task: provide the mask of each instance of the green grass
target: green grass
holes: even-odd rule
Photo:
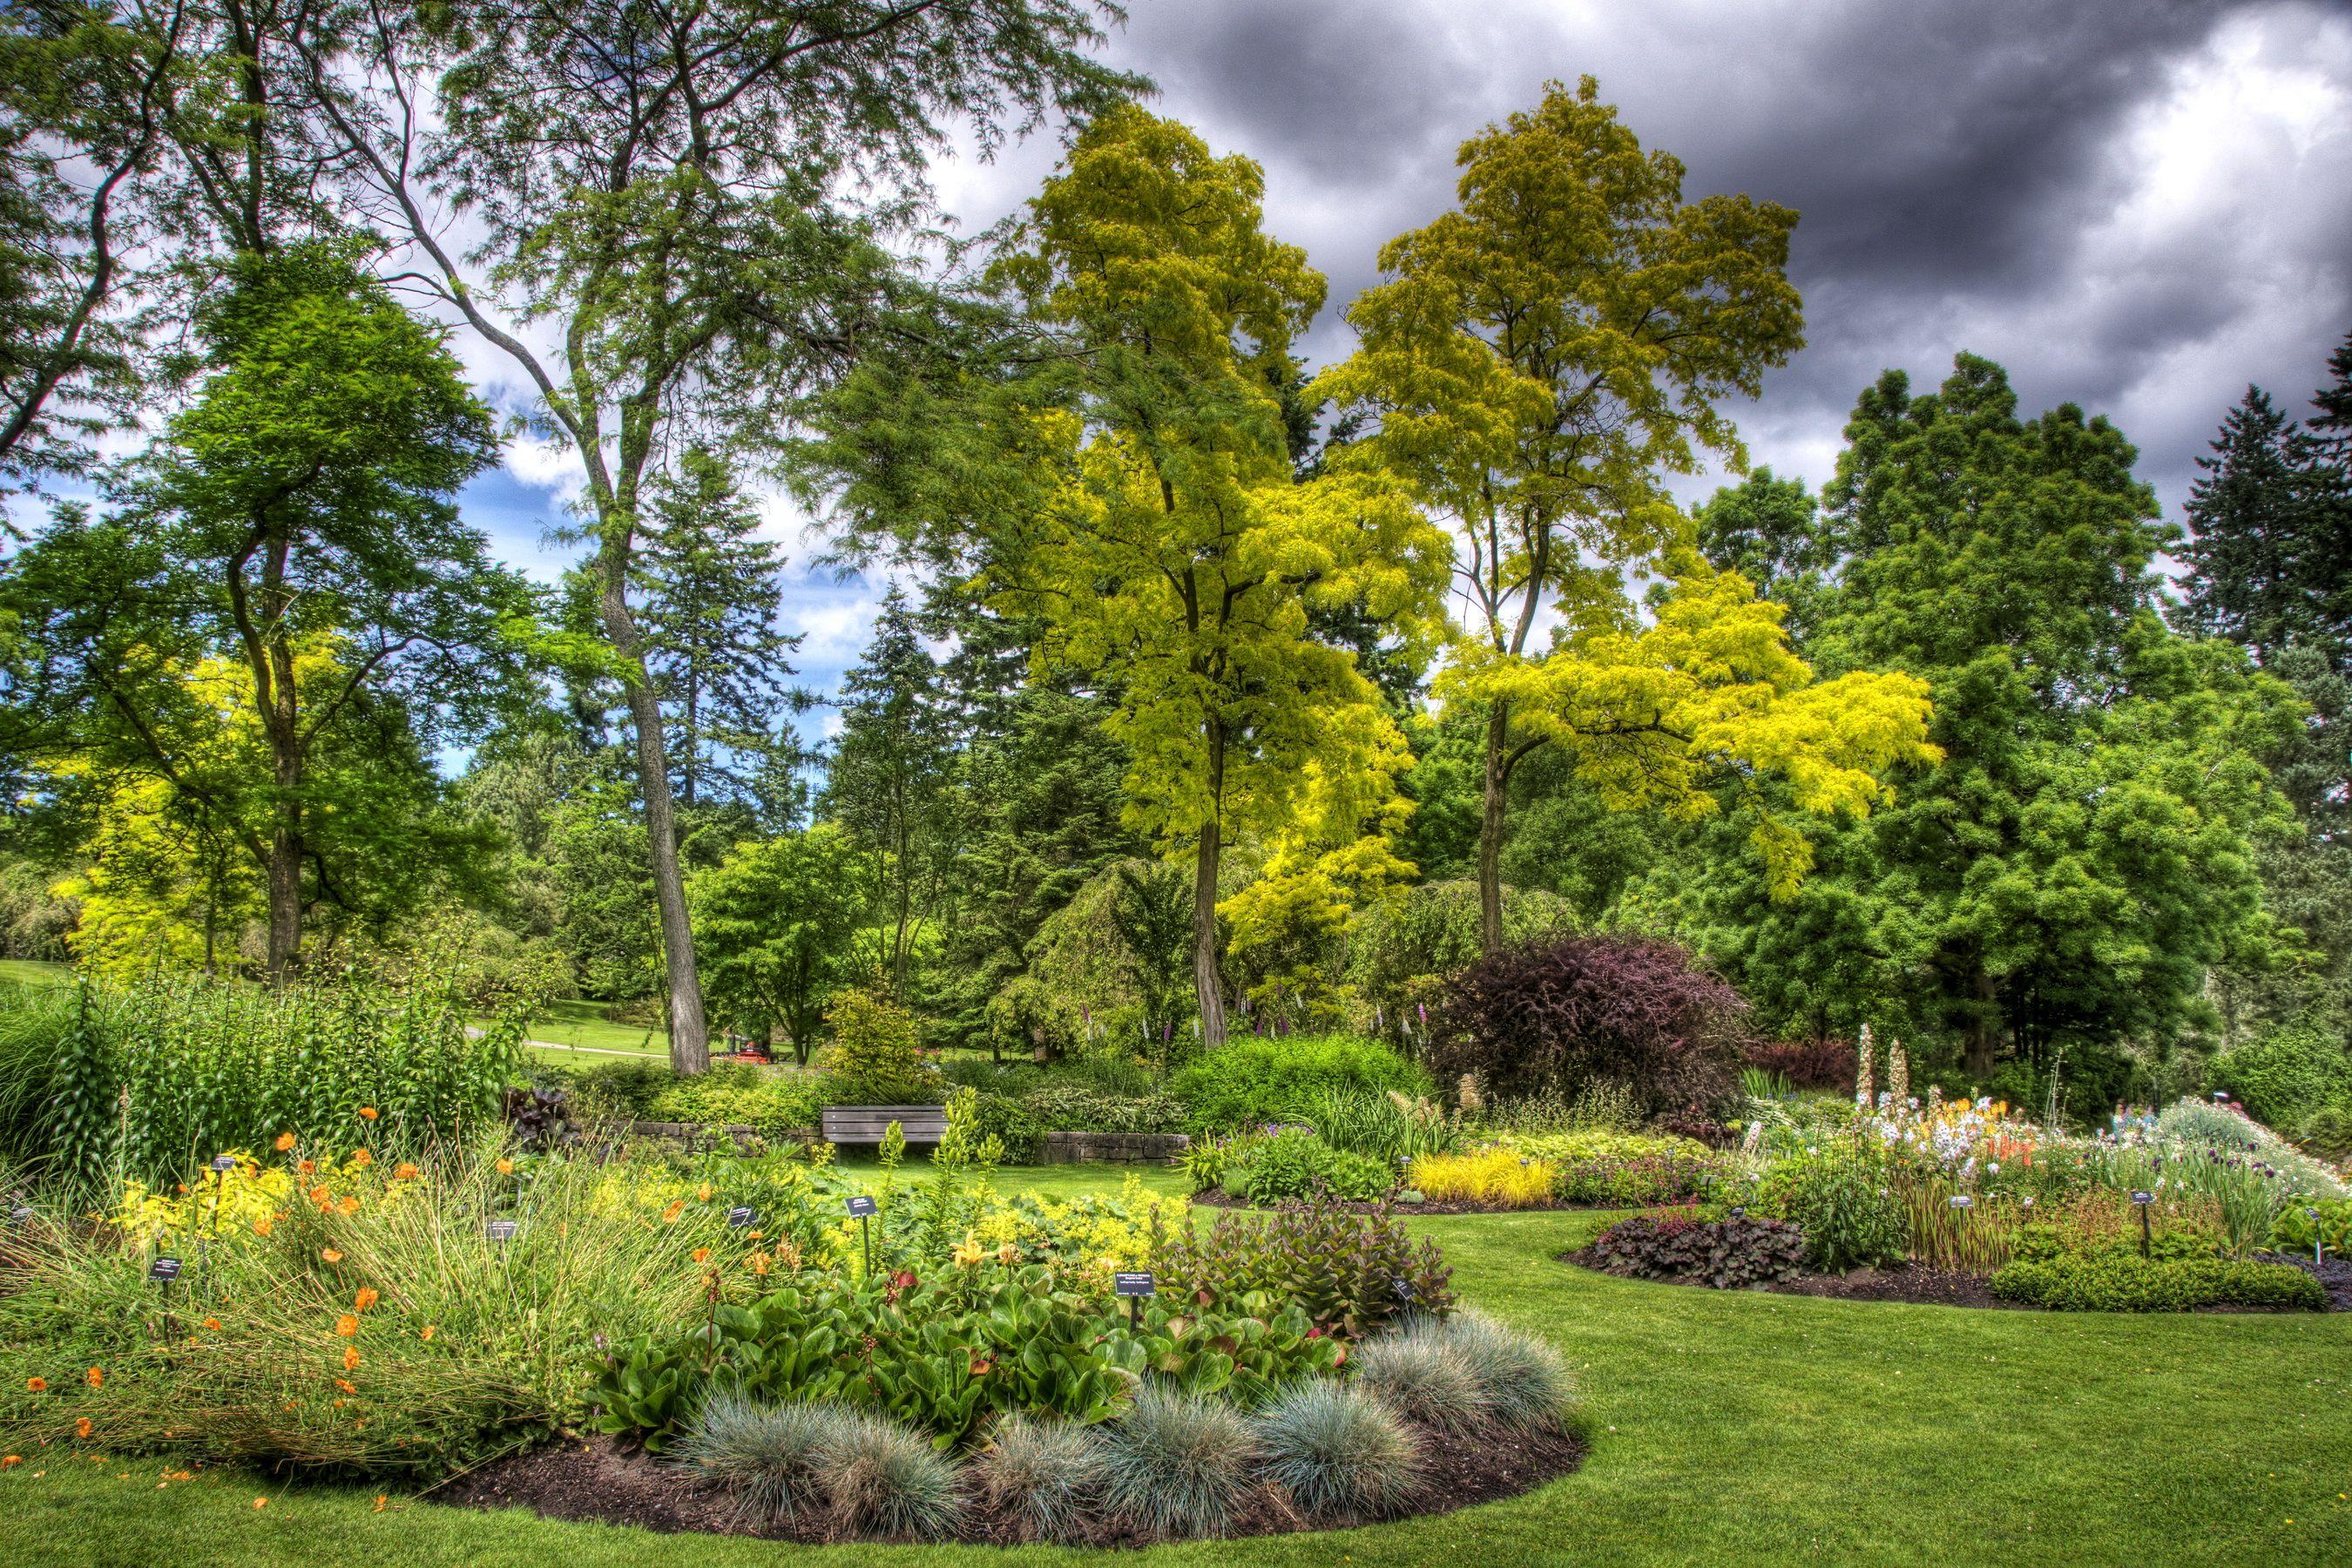
[[[605,1004],[579,999],[550,1002],[533,1020],[528,1033],[530,1040],[558,1047],[586,1047],[601,1051],[620,1051],[666,1058],[668,1049],[667,1036],[664,1029],[611,1024],[605,1017]],[[537,1053],[559,1060],[570,1054],[562,1050]]]
[[[1002,1193],[1033,1192],[1045,1198],[1061,1201],[1087,1193],[1117,1194],[1130,1171],[1139,1177],[1147,1193],[1163,1196],[1181,1196],[1189,1192],[1190,1183],[1182,1170],[1166,1165],[1127,1165],[1095,1163],[1003,1167],[997,1172],[991,1184]],[[837,1160],[840,1172],[870,1185],[880,1178],[880,1166],[870,1155],[854,1155]],[[901,1168],[901,1182],[929,1181],[931,1170],[927,1158],[917,1157]]]
[[[1559,1343],[1580,1372],[1593,1449],[1585,1469],[1526,1497],[1455,1514],[1353,1531],[1181,1545],[1118,1557],[1134,1564],[1683,1563],[1825,1561],[1892,1563],[2326,1563],[2352,1551],[2352,1316],[2062,1316],[1728,1294],[1588,1276],[1550,1260],[1605,1222],[1598,1214],[1543,1214],[1429,1219],[1471,1300]],[[142,1566],[158,1562],[505,1568],[714,1568],[788,1561],[856,1565],[1076,1562],[1080,1552],[786,1546],[450,1510],[357,1489],[297,1487],[231,1471],[157,1489],[158,1461],[78,1463],[52,1451],[0,1476],[1,1560]],[[1040,1186],[1117,1184],[1118,1168],[1059,1167],[1034,1173]]]
[[[31,984],[61,984],[70,983],[72,976],[71,965],[61,962],[20,960],[0,960],[0,982],[12,982]]]

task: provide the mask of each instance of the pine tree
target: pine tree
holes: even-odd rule
[[[794,736],[779,723],[794,699],[783,683],[795,673],[787,660],[803,637],[778,631],[775,618],[786,559],[779,544],[756,538],[759,516],[725,460],[699,448],[688,451],[655,494],[639,562],[645,601],[639,619],[646,639],[649,669],[669,723],[672,770],[681,808],[775,793],[772,765],[781,751],[794,769],[802,759]]]
[[[2209,455],[2197,460],[2205,476],[2195,483],[2187,510],[2191,537],[2181,556],[2186,567],[2186,626],[2200,635],[2223,637],[2248,646],[2267,664],[2287,642],[2324,639],[2331,618],[2327,605],[2336,588],[2321,568],[2326,552],[2320,525],[2324,515],[2315,443],[2257,386],[2249,386],[2242,402],[2226,416]]]

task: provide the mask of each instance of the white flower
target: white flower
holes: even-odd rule
[[[2000,1168],[1999,1162],[1990,1162],[1988,1168],[1990,1173],[1998,1173]]]

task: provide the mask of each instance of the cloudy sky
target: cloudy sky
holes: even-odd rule
[[[1963,348],[2007,364],[2028,412],[2070,399],[2112,417],[2141,448],[2141,470],[2176,517],[2212,427],[2252,380],[2299,409],[2352,323],[2352,8],[2337,1],[2233,5],[2178,0],[1651,0],[1640,6],[1559,0],[1133,0],[1108,54],[1159,83],[1158,108],[1266,167],[1269,229],[1307,250],[1331,282],[1331,302],[1305,345],[1318,364],[1349,349],[1340,307],[1371,280],[1378,246],[1452,201],[1454,146],[1486,123],[1538,100],[1546,79],[1592,74],[1646,146],[1671,150],[1689,166],[1685,195],[1738,191],[1800,210],[1790,268],[1805,299],[1809,345],[1738,417],[1756,460],[1819,483],[1832,469],[1844,417],[1859,390],[1889,365],[1932,384]],[[564,554],[540,543],[572,485],[551,456],[520,450],[467,499],[509,558],[549,571]],[[803,577],[783,608],[787,628],[807,631],[803,677],[828,688],[864,643],[875,587]],[[1041,142],[937,172],[941,203],[969,227],[1011,210],[1051,168],[1055,148]],[[797,532],[781,504],[771,512],[780,536]]]

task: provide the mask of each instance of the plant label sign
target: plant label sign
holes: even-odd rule
[[[18,1205],[11,1209],[10,1215],[12,1222],[19,1226],[28,1225],[36,1216],[36,1211],[28,1205]]]
[[[1967,1194],[1956,1194],[1949,1199],[1951,1208],[1966,1210],[1972,1207],[1972,1197]]]
[[[153,1281],[167,1284],[179,1277],[183,1268],[182,1260],[176,1257],[159,1256],[151,1262],[149,1277]]]
[[[846,1199],[846,1212],[852,1217],[866,1218],[878,1215],[878,1207],[876,1199],[868,1195],[859,1194]]]
[[[510,1219],[489,1221],[486,1226],[486,1235],[491,1241],[502,1243],[511,1240],[519,1231],[519,1222]]]
[[[1118,1271],[1114,1276],[1115,1296],[1121,1298],[1148,1298],[1156,1294],[1154,1275],[1148,1271]]]
[[[2134,1190],[2130,1195],[2130,1202],[2136,1205],[2145,1206],[2153,1203],[2153,1192],[2143,1190]]]
[[[225,1153],[215,1155],[210,1163],[210,1168],[216,1173],[226,1173],[236,1168],[238,1163],[235,1155]]]
[[[730,1207],[727,1215],[727,1223],[730,1227],[740,1229],[747,1228],[756,1222],[756,1210],[748,1205]]]

